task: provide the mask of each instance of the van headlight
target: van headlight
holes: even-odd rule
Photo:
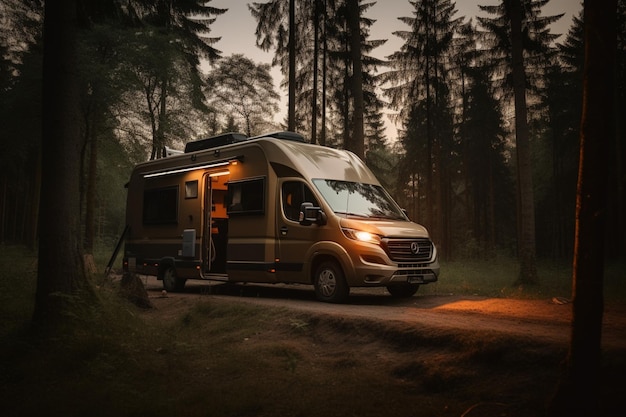
[[[369,232],[358,230],[347,228],[341,228],[344,235],[350,239],[368,243],[376,244],[380,244],[381,240],[381,237],[375,234]]]

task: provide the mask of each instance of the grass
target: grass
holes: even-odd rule
[[[543,259],[537,260],[538,278],[538,285],[524,287],[514,286],[519,270],[519,265],[517,259],[494,252],[489,259],[477,259],[470,256],[456,261],[441,261],[441,273],[439,281],[434,284],[425,285],[420,288],[420,294],[454,294],[486,296],[490,297],[532,299],[559,297],[571,298],[572,290],[572,266],[570,261],[552,261]],[[626,259],[606,263],[604,272],[605,298],[607,302],[622,302],[626,300]],[[107,264],[111,255],[109,248],[98,248],[95,254],[96,263],[103,266]],[[121,256],[117,257],[114,267],[121,268]]]
[[[420,294],[452,294],[475,295],[504,298],[533,299],[542,299],[556,297],[572,298],[572,265],[563,261],[538,260],[537,266],[539,279],[537,284],[523,287],[513,285],[517,278],[519,267],[516,259],[502,256],[495,256],[489,260],[481,260],[467,259],[455,261],[442,262],[441,269],[441,274],[437,283],[424,286],[420,289]],[[626,301],[626,261],[616,261],[605,264],[604,274],[605,300],[609,303]]]
[[[4,398],[2,415],[95,416],[238,416],[373,416],[386,415],[409,416],[458,416],[475,404],[486,404],[495,408],[492,415],[537,415],[555,384],[564,350],[537,344],[531,340],[501,339],[489,334],[475,335],[390,327],[363,319],[346,320],[330,316],[315,316],[284,309],[258,307],[242,303],[200,298],[192,304],[173,304],[171,309],[141,311],[118,297],[114,284],[97,286],[98,305],[80,307],[71,325],[62,332],[44,337],[30,332],[28,324],[32,315],[36,272],[36,255],[22,248],[4,246],[0,256],[0,346],[0,395]],[[542,297],[568,291],[568,269],[547,263],[540,266],[541,285],[522,289],[511,288],[517,270],[513,260],[497,259],[487,264],[472,261],[443,264],[441,282],[424,291],[506,297]],[[624,295],[623,267],[607,267],[607,292]],[[611,375],[618,378],[626,366],[622,357],[611,358]],[[607,383],[607,396],[620,389]],[[605,415],[619,415],[617,407]]]

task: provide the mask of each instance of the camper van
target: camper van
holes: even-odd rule
[[[240,283],[287,283],[312,285],[318,300],[336,303],[346,301],[351,287],[385,287],[393,297],[412,297],[421,285],[437,281],[439,272],[437,250],[424,227],[411,221],[361,160],[351,152],[306,143],[301,135],[291,132],[277,132],[250,138],[240,134],[231,133],[188,143],[183,151],[164,150],[162,158],[136,165],[128,184],[127,219],[123,265],[126,272],[156,276],[167,291],[180,291],[190,278]]]

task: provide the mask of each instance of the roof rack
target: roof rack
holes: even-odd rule
[[[278,131],[247,138],[244,134],[231,132],[200,140],[189,142],[185,145],[184,153],[188,153],[203,150],[210,149],[226,145],[254,139],[269,138],[274,138],[284,140],[294,141],[304,143],[305,141],[304,137],[299,133],[288,131]]]
[[[189,142],[185,145],[184,153],[188,153],[217,147],[225,145],[244,141],[248,140],[247,136],[239,133],[230,132],[227,133],[208,138],[195,141]]]
[[[248,138],[249,140],[270,137],[280,139],[293,141],[300,142],[305,142],[304,137],[300,134],[295,132],[289,131],[275,131],[277,132],[268,133]]]

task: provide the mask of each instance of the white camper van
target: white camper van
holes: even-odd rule
[[[124,271],[156,276],[168,291],[182,290],[187,279],[202,279],[232,282],[279,283],[313,284],[318,300],[329,302],[343,302],[352,287],[385,286],[392,296],[407,297],[414,295],[420,285],[436,281],[439,273],[437,251],[425,228],[410,221],[361,160],[350,152],[305,143],[301,135],[291,132],[278,132],[251,138],[232,133],[188,143],[184,152],[163,151],[165,157],[136,165],[128,185],[127,212],[127,229],[124,251]]]

